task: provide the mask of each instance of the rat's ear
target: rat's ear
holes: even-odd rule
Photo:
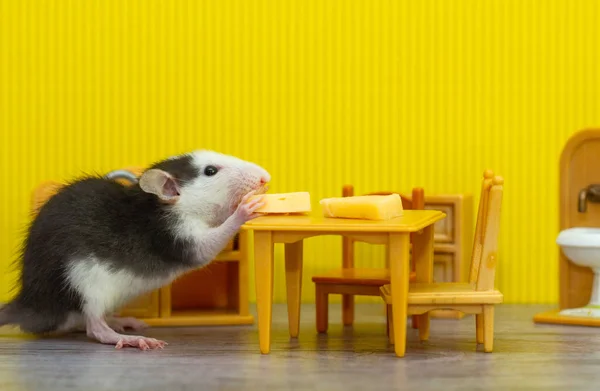
[[[161,201],[172,203],[176,202],[180,196],[179,188],[174,178],[168,173],[162,170],[156,169],[149,169],[142,174],[139,181],[140,188],[145,192],[157,195]]]

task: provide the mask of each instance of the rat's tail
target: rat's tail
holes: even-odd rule
[[[17,299],[7,304],[0,308],[0,326],[9,325],[17,326],[24,332],[39,334],[47,333],[56,330],[63,320],[64,322],[64,317],[58,316],[52,316],[47,314],[36,312],[35,310],[22,306]]]
[[[16,316],[15,318],[13,307],[14,307],[12,303],[8,303],[0,307],[0,326],[2,326],[16,323]]]

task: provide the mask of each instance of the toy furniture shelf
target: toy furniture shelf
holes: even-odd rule
[[[254,230],[254,247],[259,340],[261,354],[270,353],[274,268],[274,243],[285,243],[285,266],[289,331],[291,338],[297,338],[299,333],[301,288],[303,261],[303,241],[308,238],[321,235],[342,235],[357,241],[388,246],[387,256],[390,267],[390,284],[394,293],[392,299],[395,310],[393,314],[395,323],[394,332],[396,356],[404,357],[406,345],[406,331],[407,301],[410,272],[409,246],[411,233],[415,233],[412,252],[416,273],[416,282],[433,282],[434,224],[446,217],[444,212],[432,210],[405,210],[403,216],[391,220],[381,221],[373,221],[327,218],[319,216],[263,216],[247,222],[241,230]],[[429,327],[429,314],[419,316],[419,327]]]
[[[172,326],[237,325],[252,324],[255,320],[249,312],[248,278],[247,232],[239,232],[239,246],[232,241],[222,253],[210,264],[204,268],[188,273],[168,285],[141,297],[125,306],[120,312],[120,316],[134,316],[153,326]]]

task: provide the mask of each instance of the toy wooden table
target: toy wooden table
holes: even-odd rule
[[[248,222],[241,228],[254,231],[255,270],[259,339],[261,354],[270,353],[274,267],[274,243],[285,243],[285,272],[286,276],[288,316],[290,336],[296,338],[299,332],[301,288],[303,260],[303,239],[320,235],[344,235],[363,242],[386,245],[390,268],[393,308],[395,351],[398,357],[404,357],[406,342],[407,299],[410,274],[409,259],[410,233],[417,232],[413,241],[412,255],[415,262],[417,282],[433,282],[433,247],[434,223],[446,217],[443,212],[432,210],[405,210],[403,216],[392,220],[382,221],[372,221],[348,219],[335,219],[316,216],[262,216]],[[429,322],[429,315],[422,315],[421,322]]]

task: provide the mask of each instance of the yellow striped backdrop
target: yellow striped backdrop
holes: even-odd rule
[[[481,173],[489,166],[506,177],[498,285],[509,303],[555,303],[558,285],[556,237],[558,226],[558,158],[566,139],[579,129],[600,125],[600,6],[597,0],[496,1],[462,0],[385,1],[379,0],[228,0],[170,1],[112,0],[76,1],[4,0],[0,2],[0,227],[0,300],[6,300],[16,275],[8,270],[27,223],[30,190],[43,179],[66,179],[83,171],[104,171],[128,165],[143,165],[155,159],[199,147],[216,149],[261,163],[273,173],[273,192],[310,190],[315,208],[320,197],[340,195],[343,183],[354,183],[358,192],[387,189],[409,190],[422,185],[428,194],[473,192],[477,203]],[[311,274],[340,264],[339,238],[314,238],[307,242],[304,299],[313,300]],[[383,249],[360,244],[358,254],[360,266],[382,265]],[[277,249],[276,300],[284,299],[283,265]]]

